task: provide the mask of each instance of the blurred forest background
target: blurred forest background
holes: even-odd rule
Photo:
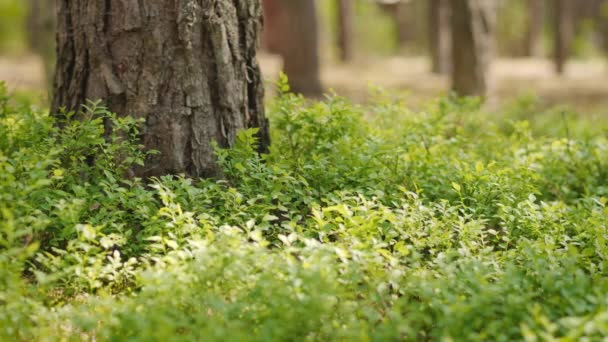
[[[467,42],[455,41],[450,24],[450,0],[344,0],[296,1],[264,0],[266,29],[261,42],[260,60],[268,86],[267,94],[272,95],[274,82],[281,68],[289,75],[293,90],[316,98],[324,92],[331,91],[364,103],[370,94],[370,86],[407,93],[413,106],[437,96],[449,93],[454,75],[451,71],[451,43],[457,52]],[[608,85],[605,80],[608,73],[605,44],[608,0],[498,0],[484,2],[493,5],[489,18],[491,29],[484,49],[488,49],[487,89],[471,95],[487,95],[498,103],[509,103],[515,98],[532,98],[542,106],[565,105],[584,113],[593,114],[608,106]],[[34,94],[44,103],[48,88],[45,84],[53,67],[54,36],[52,0],[0,0],[0,79],[5,80],[10,88],[18,93]],[[465,78],[473,78],[471,71],[461,70]]]

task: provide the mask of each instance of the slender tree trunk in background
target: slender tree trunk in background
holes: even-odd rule
[[[291,89],[295,93],[299,93],[309,97],[318,97],[322,95],[322,88],[320,78],[320,66],[318,20],[315,0],[281,0],[282,9],[279,16],[281,36],[278,48],[280,54],[283,58],[283,70],[288,77]]]
[[[598,2],[598,9],[594,18],[595,23],[598,29],[598,33],[600,37],[600,43],[604,53],[604,55],[608,55],[608,0],[602,0]]]
[[[452,16],[451,24],[452,32],[452,90],[461,96],[487,96],[490,90],[489,79],[489,68],[493,52],[493,35],[495,20],[495,5],[492,0],[450,0]]]
[[[310,97],[319,97],[323,94],[320,78],[319,42],[318,23],[315,0],[263,0],[265,19],[265,28],[263,38],[263,45],[269,52],[280,55],[283,60],[283,71],[287,74],[292,91]]]
[[[145,177],[176,173],[184,173],[191,176],[213,176],[219,173],[211,142],[216,141],[221,148],[233,145],[237,131],[251,127],[260,127],[258,136],[263,149],[269,142],[267,121],[264,115],[263,88],[256,56],[257,39],[261,24],[262,9],[258,0],[58,0],[58,61],[52,110],[56,113],[61,106],[77,112],[87,99],[103,99],[110,110],[122,115],[131,115],[145,119],[141,132],[145,148],[161,151],[148,159],[144,168],[135,170],[136,175]]]
[[[280,53],[281,35],[281,24],[280,20],[281,14],[281,1],[285,0],[262,0],[264,19],[264,25],[262,37],[262,47],[268,52],[276,54]]]
[[[411,19],[411,14],[412,6],[409,2],[405,3],[401,2],[394,6],[396,27],[397,27],[397,41],[399,48],[403,48],[407,46],[415,40],[415,35],[414,24]]]
[[[428,44],[427,29],[427,4],[428,0],[371,0],[376,2],[380,9],[387,14],[394,24],[396,44],[397,49],[401,52],[420,54],[424,54]]]
[[[569,57],[573,35],[573,26],[572,15],[573,5],[572,0],[554,0],[554,12],[554,60],[556,72],[560,75],[564,73],[567,61]]]
[[[416,37],[416,26],[412,19],[414,17],[412,4],[409,2],[381,0],[376,0],[381,10],[388,14],[393,21],[395,30],[397,48],[402,49],[410,45],[410,43],[414,42]]]
[[[49,86],[49,91],[51,86],[55,65],[55,25],[56,19],[55,6],[55,2],[51,0],[29,0],[28,5],[28,13],[26,21],[27,27],[26,31],[29,45],[32,51],[37,54],[42,58],[44,65],[46,82]]]
[[[584,27],[585,21],[592,21],[596,19],[601,13],[602,3],[605,3],[605,0],[588,0],[578,1],[574,0],[576,1],[572,4],[572,20],[574,28]],[[576,32],[575,28],[572,30]]]
[[[527,0],[527,6],[528,18],[526,37],[526,55],[529,57],[540,57],[543,53],[543,40],[544,6],[544,0]]]
[[[450,70],[451,37],[450,32],[450,13],[449,0],[429,0],[428,6],[429,22],[428,20],[429,43],[429,47],[431,58],[431,64],[432,72],[438,74],[448,74]]]
[[[339,52],[339,57],[342,62],[347,62],[352,60],[353,54],[353,34],[354,26],[353,28],[354,15],[353,0],[337,0],[337,15],[338,31],[337,37]]]

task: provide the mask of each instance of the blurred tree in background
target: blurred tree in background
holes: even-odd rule
[[[282,57],[284,71],[289,77],[292,91],[312,97],[319,97],[322,93],[320,73],[319,38],[318,15],[315,0],[292,0],[288,1],[278,0],[264,0],[266,26],[264,34],[265,44],[271,52],[276,53]]]
[[[45,78],[50,88],[53,76],[55,60],[55,31],[56,23],[55,2],[47,0],[28,0],[27,29],[28,44],[31,50],[43,58],[45,73]]]
[[[599,44],[603,52],[606,53],[608,52],[608,1],[604,1],[599,4],[599,8],[596,13],[596,16],[598,24],[597,24],[600,37]]]
[[[452,40],[452,90],[462,96],[487,96],[490,87],[488,74],[494,47],[494,31],[496,11],[494,0],[453,0],[450,2],[452,16],[451,20]]]
[[[12,55],[22,53],[26,50],[25,35],[25,31],[23,25],[23,21],[26,11],[26,7],[22,0],[0,0],[0,52],[5,55]]]
[[[526,22],[527,26],[525,29],[525,50],[524,55],[530,57],[541,57],[543,53],[544,10],[545,7],[544,0],[527,0],[527,15]]]
[[[553,28],[554,40],[554,53],[553,55],[557,74],[564,74],[566,63],[570,54],[574,30],[573,14],[574,4],[571,0],[555,0],[554,12],[553,16],[554,30]]]
[[[450,18],[451,14],[449,0],[428,0],[428,24],[427,22],[429,52],[431,60],[431,71],[438,74],[446,74],[450,71],[451,65],[451,51]]]
[[[536,0],[497,0],[495,5],[497,6],[495,34],[496,50],[497,55],[516,57],[526,56],[527,43],[529,29],[533,27],[532,22],[534,13],[529,12],[528,5]]]
[[[353,57],[353,45],[354,35],[353,29],[354,21],[354,9],[352,0],[336,0],[337,14],[337,40],[340,60],[343,62],[351,61]]]

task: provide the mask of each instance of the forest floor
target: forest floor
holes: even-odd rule
[[[498,104],[510,101],[518,96],[534,94],[542,106],[564,105],[581,112],[599,114],[608,111],[608,68],[603,60],[572,61],[568,64],[566,74],[562,76],[555,75],[551,61],[543,59],[503,59],[496,60],[492,68],[494,96]],[[371,87],[377,87],[392,91],[402,91],[407,94],[410,105],[414,107],[430,99],[448,93],[449,83],[447,77],[429,73],[428,59],[421,57],[390,57],[381,59],[367,59],[344,65],[326,62],[322,70],[322,80],[327,90],[352,99],[357,102],[364,102],[369,99]],[[42,100],[45,96],[43,70],[40,60],[34,56],[11,58],[0,56],[0,80],[6,81],[9,89],[37,94]],[[280,60],[274,56],[263,54],[259,58],[267,82],[268,94],[272,94],[273,84],[280,67]]]
[[[510,101],[519,96],[530,95],[536,96],[540,104],[547,107],[559,105],[568,106],[575,110],[588,113],[608,110],[608,68],[605,61],[600,59],[580,61],[576,60],[568,63],[566,72],[563,76],[556,75],[551,61],[544,59],[509,59],[503,58],[496,61],[492,68],[492,83],[495,98],[498,104]],[[328,64],[323,67],[322,78],[326,88],[334,91],[338,94],[364,103],[370,96],[370,87],[377,86],[388,90],[405,92],[413,107],[439,96],[449,93],[449,81],[447,76],[436,75],[429,72],[429,60],[422,57],[393,57],[379,60],[368,60],[345,65],[335,64]],[[265,55],[260,58],[266,77],[278,74],[280,66],[280,59]]]

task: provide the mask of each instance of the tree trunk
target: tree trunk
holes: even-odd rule
[[[337,14],[338,32],[337,37],[339,52],[339,57],[342,62],[347,62],[352,60],[353,54],[353,23],[354,19],[353,6],[353,0],[337,0]]]
[[[281,34],[280,20],[281,14],[281,6],[280,2],[284,0],[262,0],[264,19],[264,25],[262,39],[262,47],[267,51],[274,54],[280,54]]]
[[[146,148],[161,151],[146,161],[145,167],[135,170],[136,175],[145,177],[177,173],[184,173],[191,176],[214,176],[219,174],[212,144],[215,140],[220,147],[230,147],[238,130],[258,126],[261,149],[269,144],[268,127],[263,108],[263,87],[256,58],[256,45],[261,22],[262,10],[258,0],[58,0],[57,70],[54,82],[54,98],[52,109],[55,114],[62,107],[76,112],[87,99],[103,99],[110,110],[120,115],[132,115],[146,120],[141,129],[143,143]]]
[[[403,50],[410,50],[426,43],[425,39],[420,39],[424,34],[425,20],[427,19],[421,14],[425,8],[417,1],[383,1],[378,2],[381,9],[391,16],[395,26],[396,41],[398,49]]]
[[[429,47],[431,58],[431,69],[433,73],[440,74],[448,74],[450,70],[450,51],[451,47],[450,24],[450,10],[448,0],[429,0],[428,6],[429,19],[428,23],[429,41]]]
[[[604,56],[608,54],[608,0],[602,0],[598,2],[598,9],[594,17],[594,21],[597,27],[600,38],[599,40],[601,48],[604,53]]]
[[[541,57],[543,53],[543,43],[542,39],[543,35],[544,9],[544,0],[527,0],[528,19],[526,37],[526,55],[529,57]]]
[[[318,97],[322,95],[322,88],[320,80],[319,40],[318,23],[315,0],[281,0],[281,8],[278,20],[280,31],[280,37],[278,47],[279,53],[283,58],[283,70],[288,77],[291,89],[295,93],[299,93],[309,97]]]
[[[397,41],[399,49],[403,49],[415,42],[415,23],[413,19],[412,12],[413,7],[411,3],[407,3],[399,2],[395,7],[395,22],[397,34]]]
[[[560,75],[564,73],[567,61],[569,57],[573,33],[573,25],[572,16],[573,4],[571,0],[554,0],[555,7],[554,10],[554,60],[556,72]]]
[[[495,20],[495,4],[490,0],[450,0],[452,16],[451,24],[452,30],[452,90],[461,96],[487,96],[490,90],[489,79],[489,67],[493,52],[493,35]]]
[[[263,0],[266,24],[263,39],[263,45],[269,52],[280,55],[283,60],[283,71],[288,77],[292,92],[302,94],[309,97],[319,97],[323,94],[320,78],[319,43],[318,23],[315,0]]]
[[[50,90],[53,76],[55,60],[55,22],[56,17],[54,1],[48,0],[29,0],[28,12],[26,22],[26,28],[28,43],[32,51],[40,56],[43,61],[45,72],[45,78]]]

